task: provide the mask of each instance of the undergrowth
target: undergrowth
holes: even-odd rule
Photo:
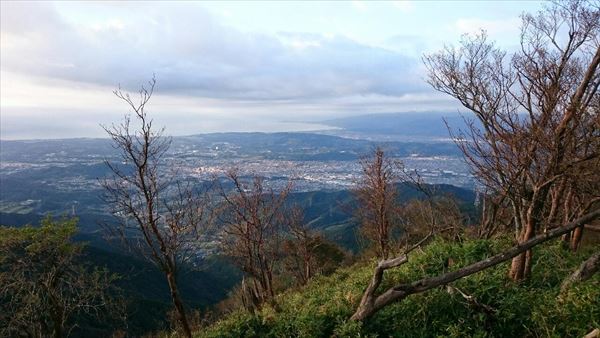
[[[508,262],[460,280],[451,284],[493,309],[493,313],[486,313],[472,306],[459,293],[449,293],[444,286],[424,293],[410,296],[401,302],[388,306],[363,323],[348,320],[359,301],[363,291],[371,277],[375,261],[362,262],[340,270],[329,276],[316,278],[305,287],[280,294],[277,298],[277,306],[266,306],[255,314],[237,311],[197,333],[196,337],[428,337],[559,337],[582,336],[600,325],[600,279],[598,275],[587,281],[573,285],[566,293],[560,295],[560,286],[564,278],[575,270],[582,261],[591,254],[592,248],[585,248],[576,254],[564,249],[557,242],[534,248],[533,278],[517,284],[507,278]],[[407,264],[386,272],[381,290],[398,283],[413,281],[424,277],[438,275],[451,269],[455,269],[490,256],[509,246],[510,242],[499,240],[472,240],[457,244],[437,239],[421,251],[411,254]],[[447,264],[449,257],[454,261],[452,265]]]

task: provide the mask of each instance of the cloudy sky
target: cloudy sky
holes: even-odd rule
[[[319,127],[313,123],[335,117],[371,113],[413,111],[456,111],[457,105],[445,96],[434,93],[425,83],[421,55],[457,42],[462,34],[484,29],[501,46],[511,50],[518,43],[519,16],[523,11],[534,12],[541,8],[540,2],[413,2],[409,1],[367,2],[156,2],[17,2],[1,1],[0,131],[2,139],[88,137],[104,136],[100,125],[118,121],[127,112],[126,107],[111,92],[118,85],[133,91],[155,74],[158,84],[150,108],[151,115],[173,135],[220,131],[256,131],[309,130]]]

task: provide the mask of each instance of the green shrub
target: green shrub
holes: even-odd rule
[[[447,337],[467,337],[580,336],[600,326],[600,280],[598,276],[575,286],[560,296],[560,286],[564,278],[575,270],[582,260],[591,254],[591,249],[584,249],[575,254],[562,249],[558,243],[535,248],[532,279],[517,285],[507,278],[508,262],[455,282],[454,286],[494,309],[494,314],[486,314],[470,305],[460,294],[451,294],[443,287],[409,297],[401,302],[388,306],[363,323],[348,321],[359,301],[363,291],[370,279],[375,261],[362,262],[350,267],[340,269],[330,276],[316,278],[303,288],[282,293],[277,298],[277,311],[271,307],[265,307],[255,315],[238,312],[207,328],[197,337]],[[411,254],[408,263],[386,272],[381,290],[397,283],[413,281],[428,276],[434,276],[490,256],[511,245],[509,240],[473,240],[460,243],[453,243],[437,239],[422,251]],[[448,264],[450,257],[454,264]]]

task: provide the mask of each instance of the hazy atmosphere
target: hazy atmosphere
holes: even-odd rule
[[[600,0],[500,1],[55,1],[0,1],[0,337],[110,338],[280,338],[600,337]]]
[[[285,131],[323,129],[318,122],[334,117],[362,114],[413,111],[455,112],[459,107],[446,96],[434,92],[424,81],[423,53],[438,50],[450,41],[456,41],[465,33],[473,33],[483,29],[503,47],[514,49],[518,40],[521,12],[540,9],[540,2],[428,2],[398,1],[376,2],[359,1],[337,2],[167,2],[18,2],[2,1],[1,6],[1,139],[90,137],[104,136],[99,124],[114,121],[126,112],[111,92],[120,84],[127,89],[135,89],[155,74],[158,82],[151,108],[156,120],[167,127],[170,134],[178,135],[220,131]]]

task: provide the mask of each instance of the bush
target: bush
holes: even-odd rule
[[[581,336],[599,326],[600,310],[600,279],[598,275],[588,281],[575,285],[566,294],[560,295],[560,286],[564,278],[573,271],[591,253],[589,248],[575,254],[562,249],[558,243],[535,248],[533,275],[531,280],[518,284],[513,283],[506,275],[509,262],[454,282],[454,286],[494,309],[494,314],[486,314],[470,305],[460,294],[449,294],[445,288],[437,288],[424,293],[410,296],[403,301],[389,306],[364,323],[348,321],[372,275],[374,261],[362,262],[350,267],[340,269],[330,276],[316,278],[303,288],[282,293],[277,298],[277,311],[269,306],[254,314],[238,312],[227,317],[196,336],[201,337],[433,337],[464,337]],[[461,243],[453,243],[438,239],[421,251],[411,255],[408,264],[386,272],[382,289],[397,283],[411,281],[427,276],[433,276],[488,257],[511,244],[506,240],[474,240]]]

